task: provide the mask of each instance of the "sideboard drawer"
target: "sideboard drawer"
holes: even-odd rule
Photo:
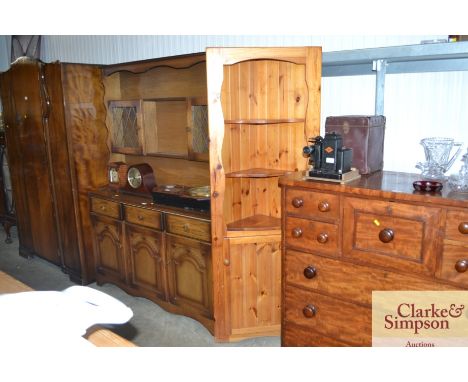
[[[344,204],[343,239],[343,256],[351,258],[371,264],[417,273],[434,274],[437,254],[440,250],[441,246],[440,230],[441,226],[441,209],[393,202],[360,199],[356,198],[345,198]]]
[[[450,210],[447,212],[446,231],[446,239],[456,240],[468,243],[468,212],[464,211],[456,210]]]
[[[166,228],[167,232],[184,236],[201,240],[209,242],[211,239],[211,233],[210,222],[202,220],[190,218],[183,216],[168,214],[166,214]]]
[[[444,249],[440,271],[439,277],[459,284],[466,287],[468,286],[468,245],[459,245],[445,244]]]
[[[159,211],[151,210],[146,209],[132,206],[125,206],[125,219],[127,222],[152,228],[159,230],[161,230],[161,214]]]
[[[349,303],[330,297],[297,288],[286,288],[285,292],[284,311],[286,321],[295,324],[305,327],[313,332],[317,332],[326,336],[349,342],[355,345],[366,346],[371,346],[372,341],[371,336],[371,309]]]
[[[338,256],[339,252],[338,237],[338,226],[334,224],[292,217],[286,217],[286,227],[284,233],[287,245],[299,248],[309,252],[314,251],[320,252],[335,256]]]
[[[99,198],[91,197],[91,211],[98,214],[108,216],[117,219],[121,219],[121,207],[120,203],[113,202],[108,200],[106,200]]]
[[[327,294],[337,296],[343,299],[371,306],[372,302],[372,291],[384,291],[411,290],[420,291],[437,289],[438,290],[454,290],[456,287],[428,280],[412,277],[378,269],[354,264],[347,262],[287,249],[284,261],[284,272],[287,283],[313,290],[321,291]],[[465,277],[468,283],[468,271]]]
[[[288,189],[286,192],[286,209],[287,213],[319,218],[339,219],[340,205],[339,196],[332,194],[322,193],[305,190],[293,189]]]

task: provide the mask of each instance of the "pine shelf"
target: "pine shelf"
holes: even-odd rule
[[[274,169],[260,168],[253,168],[244,170],[227,173],[225,174],[226,178],[266,178],[282,176],[292,171]]]
[[[281,228],[281,219],[275,217],[263,215],[255,215],[239,220],[227,224],[227,231],[245,231],[280,230]]]
[[[271,119],[242,119],[224,120],[225,124],[248,124],[257,125],[270,124],[293,123],[301,123],[305,122],[305,118],[277,118],[273,119],[269,118]]]

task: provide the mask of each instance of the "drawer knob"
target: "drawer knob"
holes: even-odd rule
[[[318,210],[322,212],[326,212],[330,211],[330,204],[326,201],[322,201],[318,203]]]
[[[305,278],[309,279],[313,279],[317,274],[316,268],[312,266],[308,265],[304,270],[303,273],[305,277]]]
[[[189,232],[189,226],[186,222],[183,226],[183,230],[186,232]]]
[[[460,273],[463,273],[467,271],[468,269],[468,260],[460,260],[456,262],[455,267],[456,271]]]
[[[384,228],[384,229],[380,231],[379,236],[380,241],[384,243],[388,243],[392,241],[394,238],[394,232],[392,229],[388,228]]]
[[[311,304],[307,304],[303,309],[303,315],[307,318],[313,318],[316,314],[317,310],[315,306]]]
[[[144,219],[144,217],[140,215],[137,216],[137,217],[139,221],[145,220]]]
[[[462,234],[468,234],[468,222],[461,222],[458,227],[459,232]]]
[[[295,208],[299,208],[303,206],[304,202],[302,198],[296,197],[295,196],[292,200],[292,204]]]
[[[317,235],[317,241],[322,244],[324,244],[328,242],[328,239],[329,237],[327,233],[319,233],[321,234]]]
[[[302,236],[303,232],[301,228],[299,227],[297,227],[292,230],[292,236],[296,238],[298,238]]]
[[[104,211],[106,208],[103,204],[102,206],[101,204],[100,209]]]

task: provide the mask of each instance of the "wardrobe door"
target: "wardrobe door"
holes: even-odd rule
[[[24,255],[37,255],[57,264],[61,263],[58,240],[54,215],[53,194],[50,186],[49,155],[46,142],[47,132],[44,128],[43,119],[45,111],[42,95],[42,89],[40,64],[32,61],[23,61],[13,65],[8,73],[9,92],[5,95],[10,99],[13,111],[8,122],[7,135],[7,147],[9,151],[14,199],[16,203],[17,214],[20,237],[20,252]]]

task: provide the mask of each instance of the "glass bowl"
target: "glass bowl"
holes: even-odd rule
[[[421,181],[417,181],[413,182],[413,186],[416,191],[429,192],[439,192],[441,191],[443,187],[442,183],[435,181],[419,180]]]

